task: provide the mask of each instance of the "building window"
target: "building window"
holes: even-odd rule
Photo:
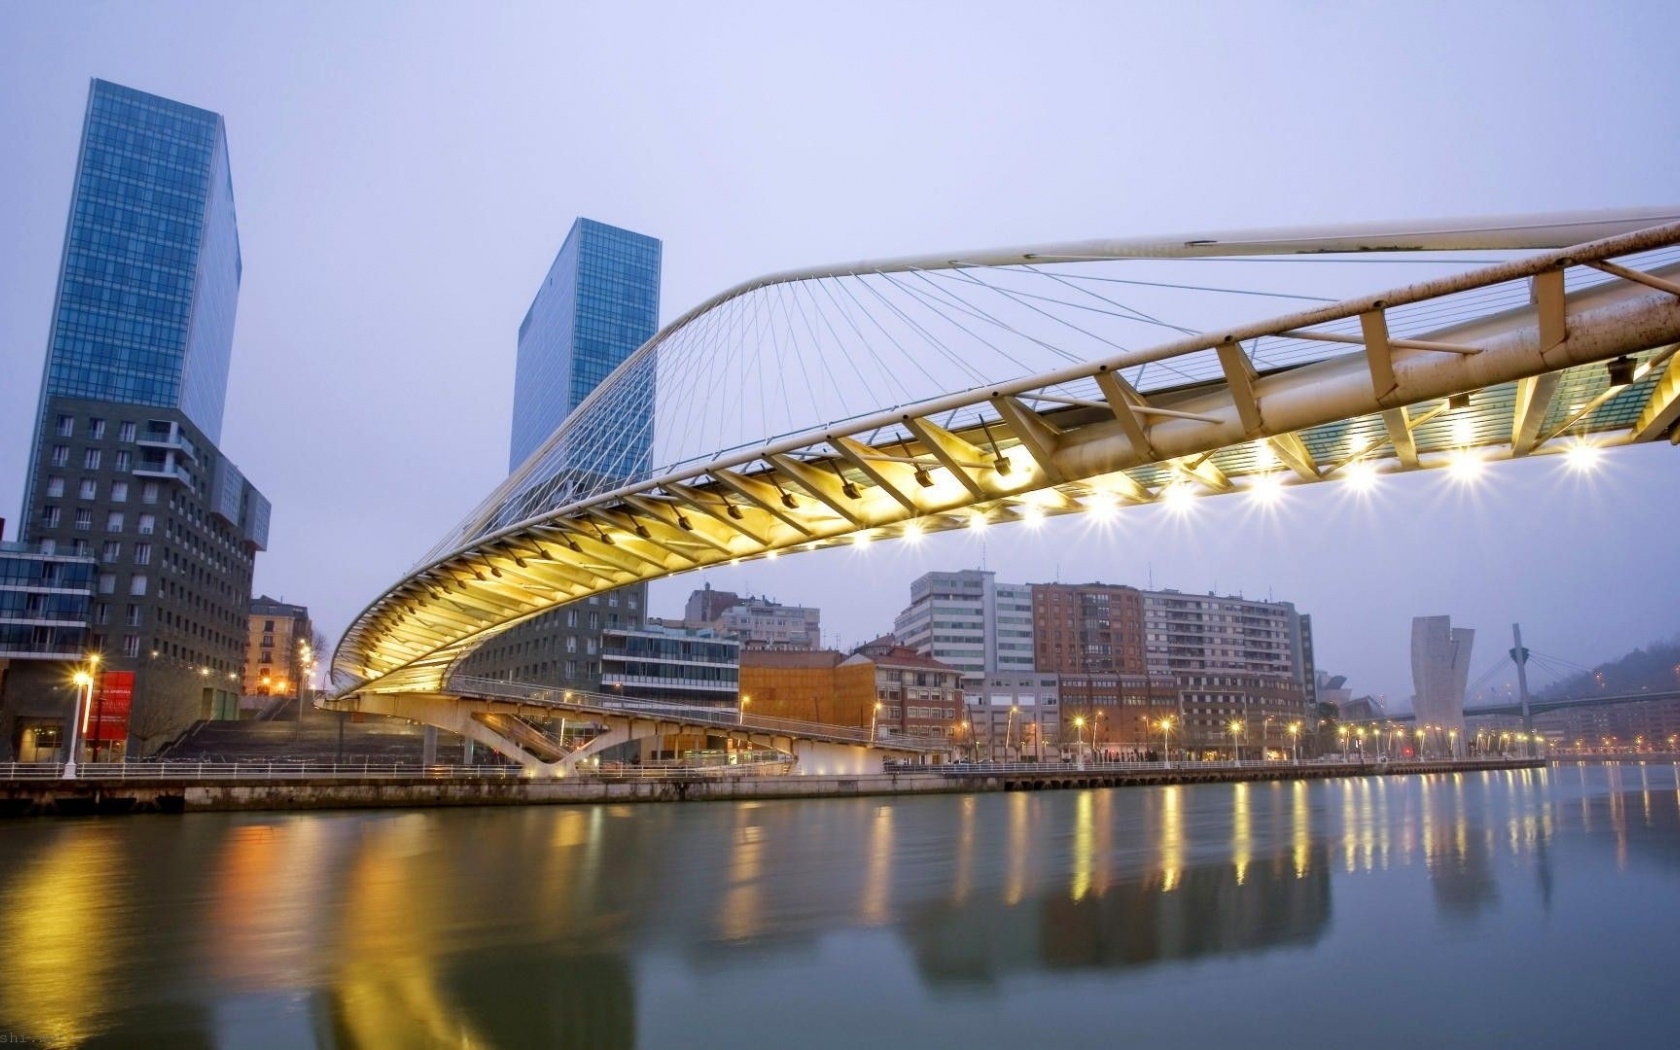
[[[128,604],[126,611],[126,622],[127,626],[136,627],[140,626],[142,621],[142,607],[134,604]]]
[[[90,470],[95,470],[99,469],[101,462],[101,450],[96,448],[89,448],[84,451],[84,468]]]
[[[575,653],[577,650],[577,640],[576,636],[568,635],[565,640],[565,651],[569,653]]]
[[[636,611],[639,606],[638,598],[634,595],[629,595],[627,601],[629,611]]]
[[[44,528],[55,528],[59,525],[60,519],[60,507],[51,505],[43,507],[42,516],[42,524]]]
[[[41,551],[44,555],[51,556],[56,553],[56,540],[49,538],[40,541],[40,547]]]
[[[106,531],[111,532],[118,532],[122,531],[124,524],[124,516],[123,512],[117,511],[108,512],[107,520]]]
[[[103,544],[101,560],[106,563],[114,563],[120,560],[121,550],[121,543],[117,541],[107,541]]]
[[[568,609],[566,613],[566,627],[575,628],[578,626],[578,611],[575,609]]]
[[[617,608],[619,601],[619,595],[615,592],[611,592],[607,597],[607,603],[609,608]]]
[[[123,654],[128,657],[136,657],[139,655],[140,641],[139,635],[129,634],[124,636],[122,648]]]
[[[52,466],[63,466],[67,465],[69,457],[69,450],[67,446],[57,445],[52,447],[51,460]]]
[[[115,453],[114,464],[114,468],[116,472],[123,473],[129,472],[131,463],[130,453],[125,450],[120,450]]]
[[[599,629],[599,613],[591,610],[588,614],[588,628],[593,631]]]
[[[64,490],[64,478],[61,476],[48,477],[46,491],[47,498],[62,498]]]
[[[125,443],[133,443],[136,439],[136,423],[132,421],[120,423],[119,434],[119,440]]]
[[[73,435],[74,417],[70,415],[59,415],[57,419],[57,435],[63,437],[69,437]]]
[[[104,436],[106,424],[104,419],[93,418],[89,420],[89,437],[93,440],[102,440]]]
[[[116,573],[104,572],[99,574],[98,587],[99,594],[114,594],[116,587]]]
[[[147,574],[136,574],[131,579],[129,593],[132,596],[143,596],[147,594],[149,581]]]
[[[127,501],[128,489],[128,484],[125,482],[113,482],[111,487],[110,498],[112,502],[122,503]]]
[[[138,516],[138,533],[148,535],[153,533],[155,528],[155,515],[148,513],[143,513]]]
[[[91,549],[88,540],[79,538],[72,541],[72,552],[75,557],[89,557]]]
[[[159,484],[156,482],[145,482],[142,488],[141,499],[143,503],[150,504],[155,504],[158,502],[159,490]]]
[[[76,510],[75,528],[79,530],[87,530],[91,529],[92,523],[92,513],[91,509],[84,508]]]
[[[134,560],[136,565],[146,565],[150,563],[151,547],[151,543],[137,543],[134,548]]]
[[[84,479],[80,481],[78,498],[85,500],[93,500],[97,499],[97,481],[90,479]]]
[[[93,621],[96,625],[105,625],[109,623],[110,615],[110,606],[106,603],[95,603]]]

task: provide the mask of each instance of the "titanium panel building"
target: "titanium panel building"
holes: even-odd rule
[[[560,458],[561,468],[539,489],[522,494],[521,506],[532,508],[565,501],[565,486],[583,487],[603,477],[628,478],[646,469],[651,450],[655,388],[652,363],[638,374],[640,383],[629,411],[614,414],[609,432],[573,434],[570,446],[545,448],[549,438],[594,389],[657,331],[662,244],[657,239],[581,217],[575,221],[520,326],[509,454],[510,474],[534,454]],[[646,620],[646,584],[638,584],[540,615],[493,638],[463,662],[465,673],[528,681],[550,682],[587,690],[601,689],[603,636],[606,631],[639,631]]]
[[[245,615],[255,554],[266,546],[270,505],[218,449],[242,268],[225,129],[219,114],[95,79],[90,89],[47,352],[22,517],[23,539],[44,551],[99,558],[88,643],[111,672],[134,673],[130,749],[149,750],[199,718],[235,716],[245,641]],[[1,745],[14,753],[26,723],[63,723],[72,714],[59,683],[13,677],[0,707]]]

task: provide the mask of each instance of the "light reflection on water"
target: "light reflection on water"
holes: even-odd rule
[[[0,1038],[65,1046],[104,1041],[236,1046],[681,1046],[737,1044],[750,1031],[765,1045],[1112,1045],[1120,1036],[1157,1045],[1337,1045],[1351,1031],[1366,1045],[1415,1046],[1421,1031],[1368,1012],[1383,1001],[1428,1004],[1430,1043],[1485,1046],[1489,1041],[1673,1043],[1664,973],[1680,920],[1673,905],[1680,872],[1680,787],[1674,766],[1565,766],[1551,771],[903,799],[41,821],[0,823]]]

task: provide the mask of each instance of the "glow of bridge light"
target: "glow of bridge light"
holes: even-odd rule
[[[866,549],[871,542],[871,535],[866,532],[862,532],[855,535],[852,540],[852,547],[859,549]]]
[[[1454,453],[1450,459],[1448,469],[1451,476],[1460,483],[1472,483],[1479,479],[1485,465],[1481,457],[1471,450],[1464,449]]]
[[[984,512],[976,511],[969,515],[967,522],[967,526],[972,529],[978,531],[983,531],[988,527],[989,522]]]
[[[1268,473],[1254,478],[1249,487],[1249,493],[1259,502],[1266,504],[1274,503],[1281,495],[1283,489],[1282,480],[1276,473]]]
[[[1181,482],[1174,482],[1166,487],[1162,494],[1162,499],[1168,509],[1178,514],[1188,513],[1194,501],[1194,494],[1189,486]]]
[[[923,534],[923,525],[918,521],[910,521],[905,524],[902,535],[907,542],[914,544],[919,543]]]
[[[1118,500],[1112,493],[1096,493],[1090,499],[1086,506],[1093,519],[1103,522],[1112,521],[1118,509]]]
[[[1565,454],[1565,461],[1568,468],[1577,473],[1587,473],[1593,471],[1599,464],[1600,449],[1591,443],[1583,441],[1570,446]]]
[[[1278,465],[1278,457],[1268,441],[1260,440],[1253,443],[1253,462],[1256,469],[1262,471],[1273,469]]]
[[[1469,419],[1461,417],[1453,423],[1453,442],[1460,446],[1467,446],[1473,442],[1475,434],[1473,422]]]
[[[1356,491],[1363,492],[1368,491],[1374,487],[1377,479],[1377,471],[1373,464],[1363,460],[1356,460],[1345,467],[1342,472],[1349,487]]]
[[[1022,521],[1030,528],[1037,528],[1042,525],[1045,517],[1043,509],[1036,505],[1028,505],[1022,508]]]

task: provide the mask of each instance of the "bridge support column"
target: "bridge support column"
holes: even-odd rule
[[[422,764],[429,766],[437,764],[438,738],[438,727],[429,724],[424,727],[422,737]]]

